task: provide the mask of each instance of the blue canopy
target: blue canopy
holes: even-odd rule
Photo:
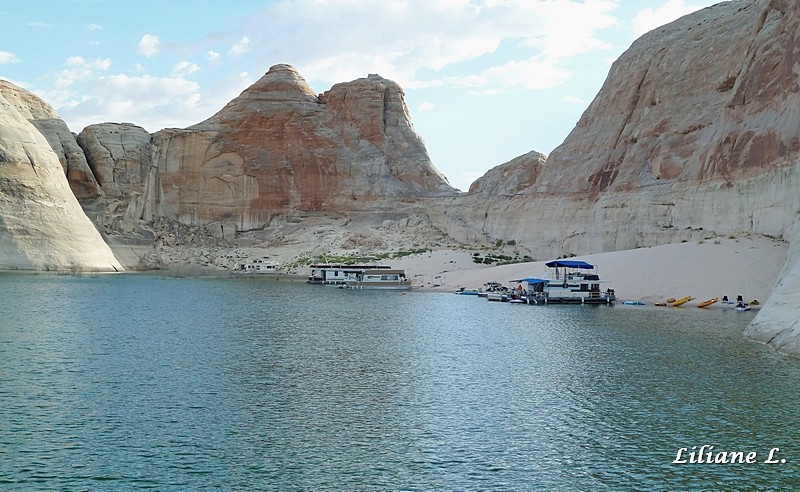
[[[556,260],[545,263],[546,266],[552,268],[561,267],[581,269],[594,269],[594,266],[586,262],[578,260]]]
[[[545,279],[537,278],[529,277],[531,278],[525,278],[518,281],[521,282],[525,282],[529,284],[549,283],[550,281],[549,279]]]

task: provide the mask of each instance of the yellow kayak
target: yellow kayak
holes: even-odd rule
[[[676,307],[684,304],[692,299],[692,297],[690,296],[685,296],[685,297],[678,299],[672,303],[672,306]]]
[[[709,299],[705,301],[698,303],[697,306],[699,308],[703,308],[715,303],[718,302],[719,298],[715,297],[716,298]]]

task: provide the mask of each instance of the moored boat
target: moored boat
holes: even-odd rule
[[[381,289],[408,290],[412,288],[412,283],[403,269],[393,269],[387,265],[373,265],[367,264],[355,265],[333,264],[311,264],[312,272],[307,282],[311,284],[326,285],[334,285],[342,288],[357,289]]]
[[[259,258],[252,258],[242,264],[237,264],[231,273],[242,274],[261,274],[278,273],[280,265],[278,262],[269,259],[269,257],[263,257]]]
[[[478,294],[479,297],[489,298],[488,297],[490,293],[504,293],[508,291],[508,287],[504,286],[499,282],[495,281],[491,281],[484,284],[481,290]]]
[[[475,295],[475,296],[479,295],[483,291],[479,290],[471,289],[467,289],[464,287],[462,287],[457,290],[454,293],[458,295]]]
[[[612,304],[616,299],[614,289],[601,290],[601,280],[595,266],[584,261],[578,260],[555,260],[544,264],[549,270],[547,275],[541,278],[533,277],[522,279],[517,281],[527,283],[528,289],[524,292],[524,296],[529,304]]]

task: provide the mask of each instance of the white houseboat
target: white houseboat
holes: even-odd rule
[[[280,265],[278,262],[271,260],[267,257],[263,257],[261,258],[253,258],[242,264],[238,264],[233,271],[234,273],[245,274],[257,274],[278,273]]]
[[[599,276],[594,265],[580,260],[556,260],[544,264],[550,269],[545,277],[541,278],[532,277],[519,280],[528,284],[525,297],[528,304],[612,304],[616,299],[614,290],[610,288],[603,290],[600,285],[602,281]]]
[[[308,279],[309,284],[334,285],[342,288],[365,289],[384,289],[407,290],[412,288],[411,280],[407,278],[404,270],[394,269],[387,265],[362,264],[358,265],[332,264],[315,264],[311,266],[312,272]]]

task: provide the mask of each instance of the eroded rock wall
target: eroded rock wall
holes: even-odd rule
[[[91,271],[119,271],[123,269],[92,223],[84,213],[68,184],[64,168],[48,142],[30,120],[42,120],[38,116],[53,111],[37,97],[9,83],[0,80],[0,269]]]
[[[613,65],[604,86],[565,141],[544,161],[508,163],[492,171],[474,185],[461,215],[447,213],[448,228],[458,235],[459,223],[474,224],[488,235],[501,238],[512,236],[543,256],[600,252],[689,240],[709,234],[762,234],[785,239],[800,207],[798,159],[800,155],[800,81],[797,68],[799,27],[798,2],[786,0],[734,0],[701,10],[642,36]]]

